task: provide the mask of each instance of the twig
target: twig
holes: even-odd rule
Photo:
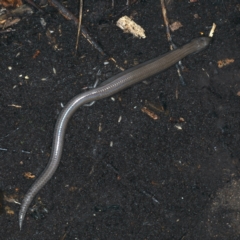
[[[67,9],[63,6],[56,0],[48,0],[49,4],[53,6],[58,9],[59,12],[68,20],[69,20],[73,21],[76,26],[78,26],[78,19]],[[88,32],[85,26],[83,25],[81,25],[81,34],[86,38],[88,42],[96,48],[102,55],[106,55],[102,49],[92,38],[88,33]]]
[[[213,24],[209,34],[209,37],[213,37],[214,32],[216,28],[216,24],[214,22]]]
[[[78,29],[77,38],[75,50],[75,55],[76,55],[78,47],[80,34],[81,29],[82,15],[83,0],[80,0],[79,14]]]
[[[38,6],[31,0],[25,0],[25,1],[36,8],[40,11],[42,12],[43,10]]]
[[[167,13],[165,5],[165,1],[164,0],[160,0],[160,2],[161,4],[163,17],[166,28],[166,32],[167,38],[169,42],[170,46],[171,51],[172,50],[176,49],[176,47],[172,40],[171,34],[170,33],[169,22],[167,17]],[[174,65],[176,66],[178,75],[180,79],[180,81],[182,85],[186,85],[186,84],[183,77],[181,73],[181,67],[183,70],[182,63],[183,62],[179,61],[178,64]]]

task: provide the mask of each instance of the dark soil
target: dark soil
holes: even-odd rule
[[[168,16],[171,22],[180,21],[183,27],[172,33],[173,40],[179,47],[202,33],[207,36],[213,22],[217,24],[213,42],[210,47],[199,53],[188,56],[182,61],[185,68],[183,75],[187,85],[182,86],[174,66],[162,73],[149,79],[149,84],[138,84],[114,96],[97,102],[91,107],[82,107],[75,113],[68,126],[61,163],[54,176],[39,193],[31,206],[35,206],[35,212],[28,211],[21,232],[18,223],[19,205],[6,200],[13,199],[21,202],[26,192],[35,180],[24,177],[24,173],[29,172],[37,177],[45,168],[49,159],[55,122],[62,108],[71,98],[83,91],[84,87],[93,85],[100,69],[102,81],[121,71],[111,63],[104,65],[108,58],[103,56],[81,35],[78,53],[74,55],[76,36],[76,25],[62,17],[56,9],[46,5],[41,13],[35,9],[33,15],[25,17],[13,27],[16,31],[0,35],[0,90],[0,186],[1,192],[0,239],[8,240],[99,239],[239,239],[240,231],[240,180],[239,176],[240,158],[240,67],[240,4],[239,0],[225,1],[198,0],[194,3],[179,0],[168,6]],[[119,66],[130,68],[136,62],[143,62],[169,51],[159,0],[140,1],[119,15],[134,16],[134,20],[146,30],[146,39],[135,38],[116,27],[116,16],[125,6],[126,0],[116,1],[115,8],[111,8],[111,1],[84,0],[83,23],[88,29],[91,35],[101,46],[108,55],[115,58]],[[159,116],[159,120],[154,120],[142,112],[146,100],[152,104],[165,106],[165,112],[154,112]],[[79,7],[76,1],[64,1],[64,5],[77,16]],[[218,68],[217,62],[227,58],[235,61],[224,68]],[[45,28],[40,24],[41,17],[47,23]],[[51,39],[45,34],[51,30]],[[38,49],[41,53],[33,58]],[[181,117],[185,122],[178,122]],[[123,119],[118,122],[120,115]]]

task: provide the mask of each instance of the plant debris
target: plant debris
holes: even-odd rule
[[[116,25],[124,31],[124,33],[130,33],[134,35],[135,37],[140,38],[146,38],[145,31],[142,27],[135,23],[133,20],[126,16],[123,16],[117,21]]]

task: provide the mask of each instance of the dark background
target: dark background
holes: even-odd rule
[[[172,33],[173,40],[179,47],[202,33],[207,35],[214,21],[217,25],[213,41],[210,47],[199,53],[188,56],[182,61],[185,68],[183,75],[187,85],[181,86],[175,66],[149,79],[150,85],[141,83],[113,96],[115,101],[109,98],[97,102],[91,107],[82,107],[73,116],[68,126],[61,163],[53,177],[39,193],[31,206],[35,206],[37,212],[27,214],[21,233],[18,224],[19,205],[6,201],[6,197],[20,201],[35,179],[27,179],[22,175],[27,171],[37,176],[44,170],[49,159],[55,122],[62,108],[71,98],[83,91],[83,87],[90,86],[95,82],[97,70],[101,70],[102,81],[120,71],[113,64],[103,65],[108,58],[103,56],[96,50],[81,35],[78,54],[74,55],[77,28],[61,16],[55,8],[46,5],[41,13],[33,8],[34,12],[31,16],[25,16],[14,28],[15,32],[0,34],[0,148],[5,150],[0,150],[0,186],[1,192],[0,239],[37,239],[191,239],[239,239],[240,229],[240,183],[239,178],[240,98],[237,94],[240,90],[240,2],[236,0],[228,1],[215,1],[199,0],[194,3],[178,0],[168,6],[168,16],[171,22],[180,21],[183,27]],[[125,6],[127,0],[115,1],[115,9],[111,8],[111,1],[95,1],[85,0],[82,23],[87,27],[91,35],[101,46],[108,55],[114,57],[118,64],[126,69],[134,65],[134,62],[143,62],[169,51],[159,0],[140,1],[118,16],[134,16],[134,20],[145,29],[147,38],[143,39],[135,38],[116,27],[116,16]],[[146,101],[166,106],[166,112],[158,113],[159,119],[155,121],[141,111]],[[64,5],[78,17],[79,3],[75,1],[64,1]],[[221,69],[217,67],[217,61],[227,58],[234,59],[233,63]],[[177,130],[176,126],[178,118],[184,118],[185,122],[181,124],[182,130]],[[39,23],[42,17],[46,22],[45,28]],[[51,41],[45,33],[52,30]],[[41,54],[32,58],[38,49]],[[17,109],[13,104],[22,106]],[[49,212],[44,214],[44,208]],[[118,122],[120,115],[122,120]]]

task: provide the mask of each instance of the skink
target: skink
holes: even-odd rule
[[[190,54],[201,51],[209,45],[211,39],[207,37],[202,37],[195,39],[183,46],[158,57],[129,69],[110,78],[97,88],[88,91],[78,95],[68,102],[58,117],[54,132],[51,156],[47,166],[43,172],[29,189],[22,202],[19,214],[19,225],[21,230],[23,221],[27,211],[33,199],[40,190],[51,178],[55,172],[59,164],[62,154],[65,133],[67,128],[68,123],[71,117],[79,107],[87,103],[108,97],[146,79],[147,78],[156,74],[168,68],[176,63],[183,58]]]

